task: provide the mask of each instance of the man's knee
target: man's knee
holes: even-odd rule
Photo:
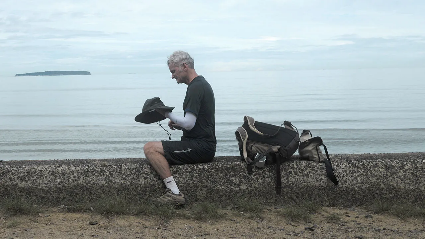
[[[163,154],[162,142],[148,142],[143,146],[144,152],[146,157],[155,153],[158,153]]]

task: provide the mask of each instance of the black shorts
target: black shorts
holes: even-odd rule
[[[216,144],[207,142],[200,140],[184,140],[182,141],[162,141],[163,151],[164,149],[164,155],[166,159],[170,165],[177,165],[188,164],[205,163],[210,162],[214,159],[216,148]]]

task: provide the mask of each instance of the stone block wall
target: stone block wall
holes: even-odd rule
[[[403,154],[376,154],[330,155],[335,172],[340,184],[336,186],[326,178],[324,163],[301,161],[295,155],[290,162],[285,162],[281,165],[282,179],[282,194],[275,195],[275,171],[274,164],[248,175],[243,162],[237,157],[217,157],[213,163],[204,164],[173,166],[171,169],[180,189],[186,196],[188,204],[199,201],[226,202],[240,198],[254,199],[265,202],[273,202],[277,200],[297,202],[305,199],[319,202],[328,206],[351,206],[362,205],[379,200],[387,200],[411,203],[423,203],[425,196],[425,153],[407,153]],[[64,205],[96,200],[107,197],[119,197],[137,201],[143,201],[160,196],[164,191],[163,183],[152,169],[145,159],[101,159],[77,160],[13,161],[0,161],[0,198],[27,198],[43,204],[56,205]]]

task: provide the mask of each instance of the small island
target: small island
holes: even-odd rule
[[[90,75],[92,74],[88,71],[45,71],[43,72],[37,72],[20,74],[16,74],[15,77],[18,76],[51,76],[70,75]]]

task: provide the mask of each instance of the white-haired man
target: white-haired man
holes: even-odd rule
[[[160,175],[167,189],[165,194],[156,201],[163,203],[181,205],[185,203],[184,195],[180,191],[170,171],[170,165],[190,164],[211,162],[214,158],[216,149],[215,124],[215,100],[213,91],[210,85],[203,76],[197,74],[194,68],[194,60],[187,52],[181,51],[177,51],[168,57],[167,63],[172,77],[179,84],[183,83],[187,85],[186,95],[183,104],[184,116],[178,115],[169,111],[156,110],[170,120],[168,124],[172,130],[183,130],[183,135],[180,141],[172,141],[150,142],[146,143],[144,147],[144,152],[146,157],[156,172]]]

